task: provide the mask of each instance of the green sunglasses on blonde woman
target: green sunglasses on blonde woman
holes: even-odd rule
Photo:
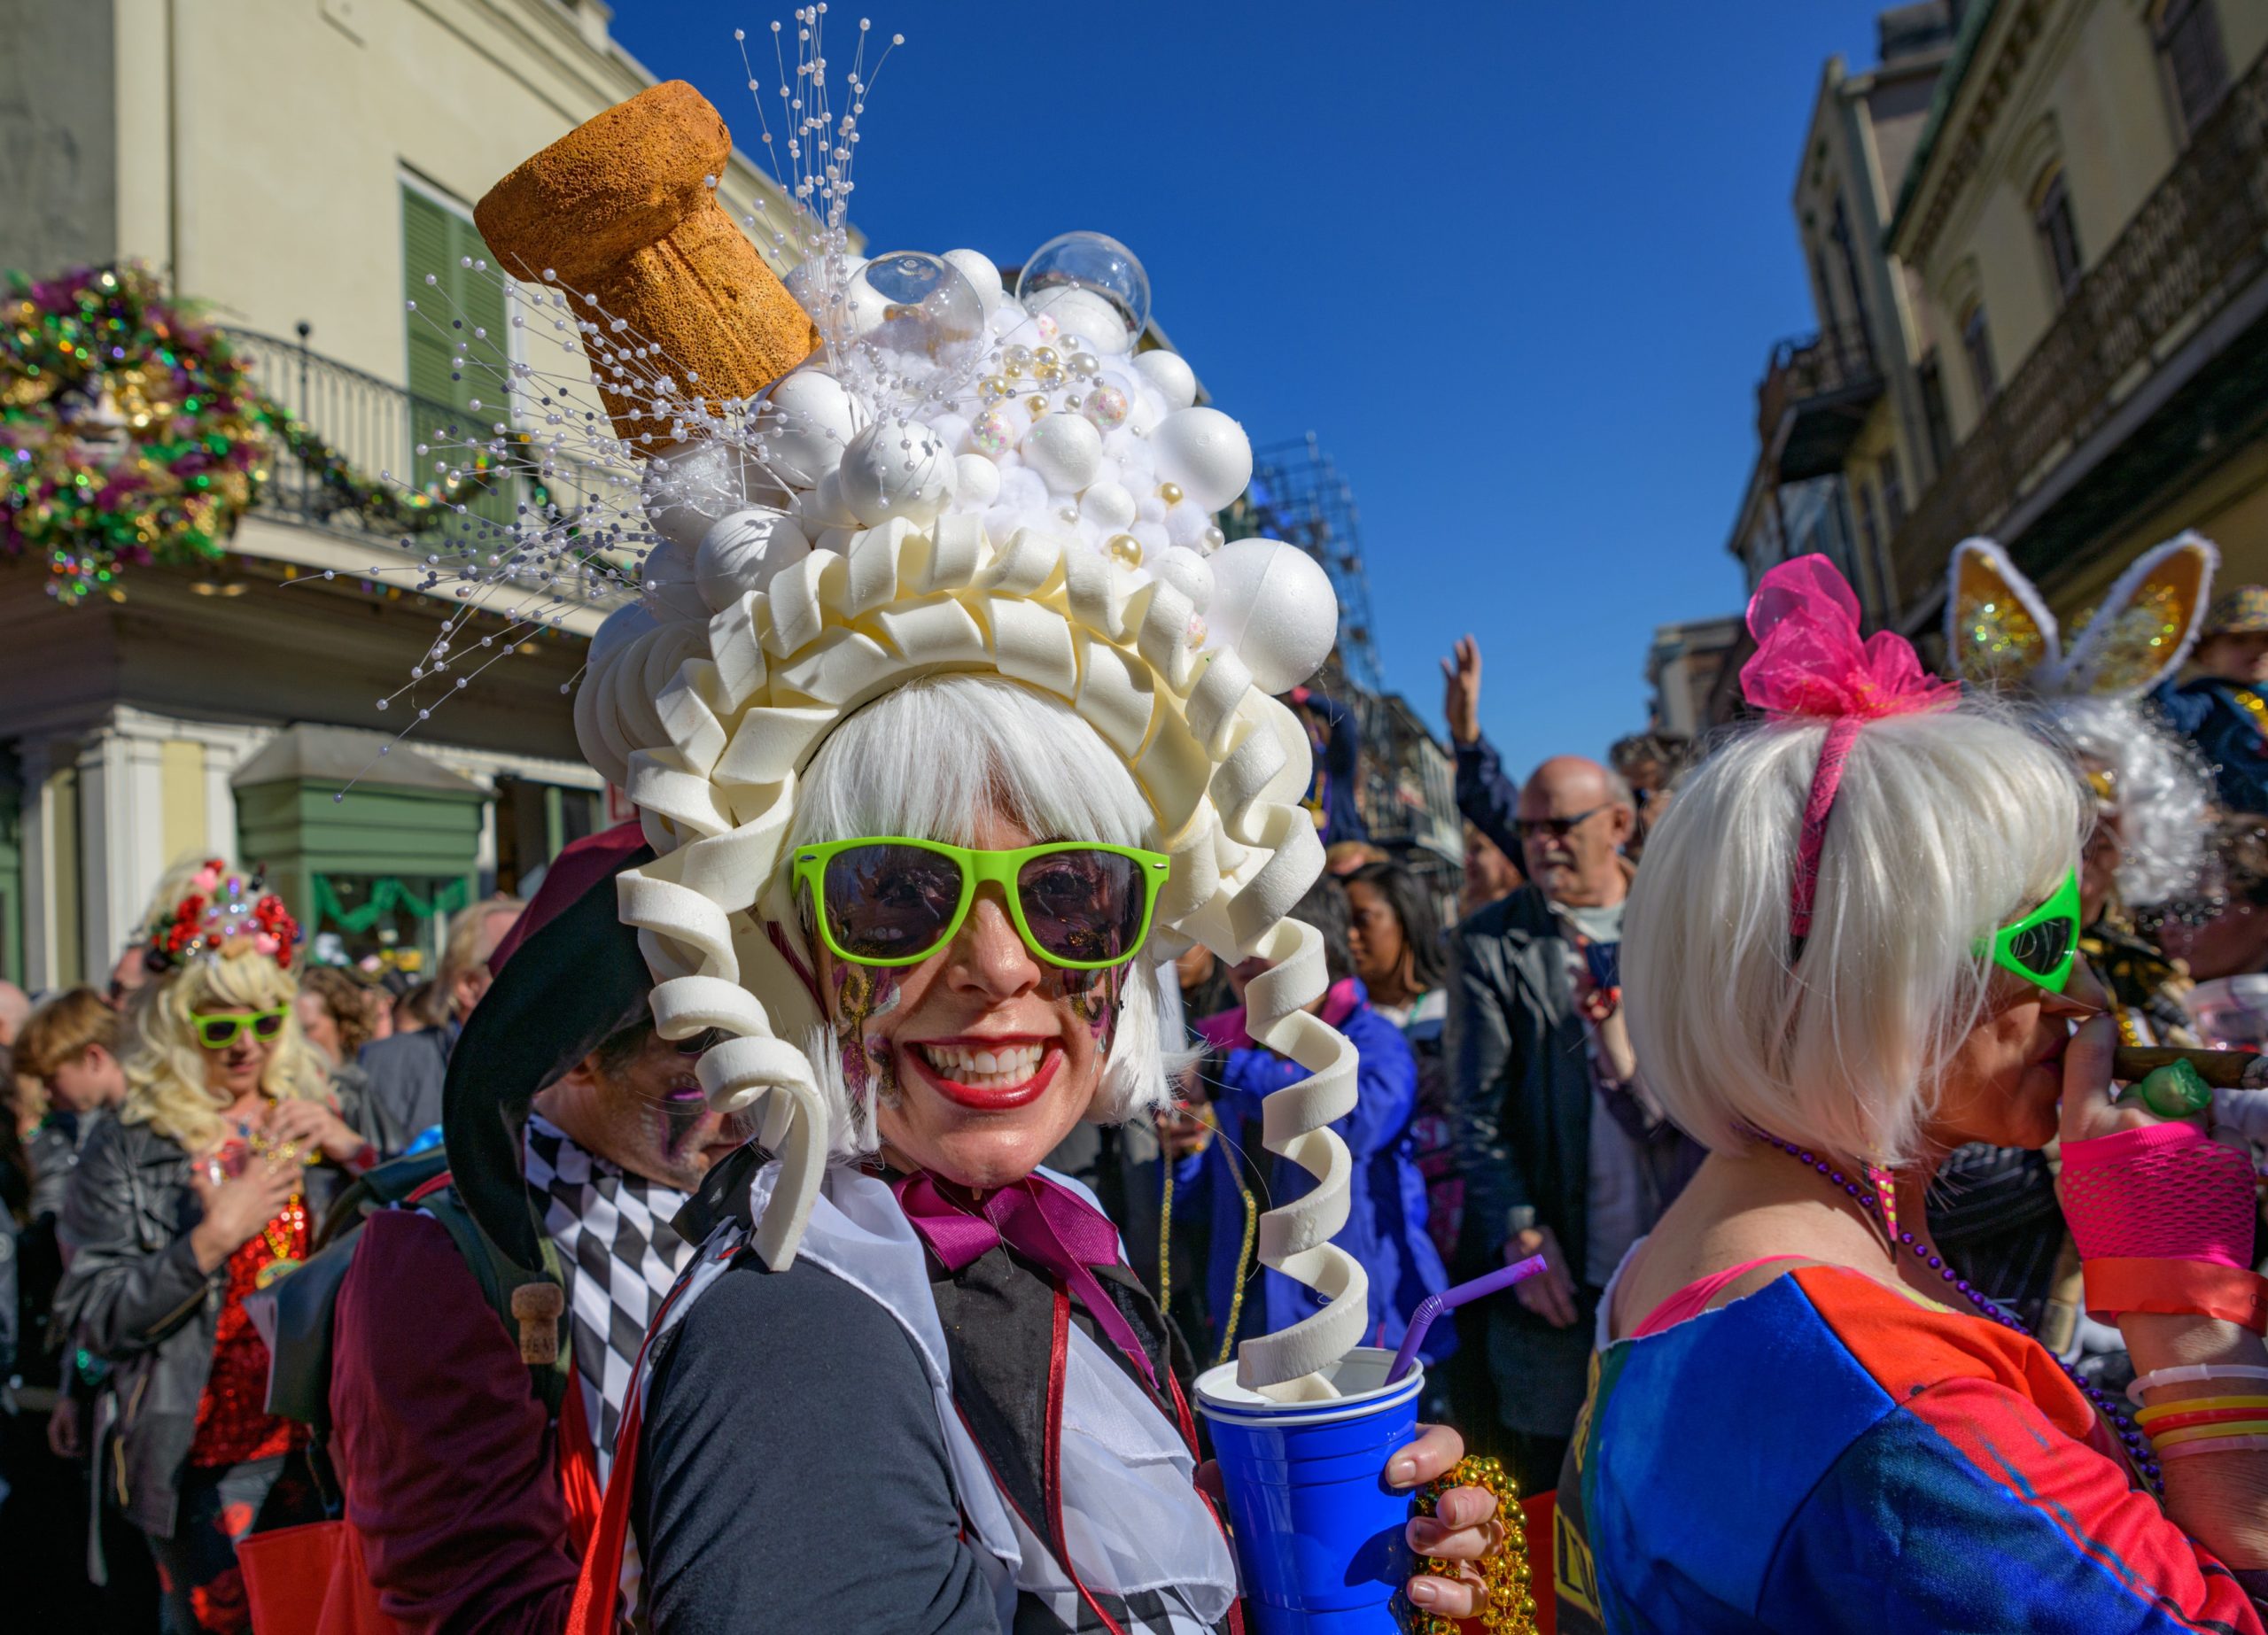
[[[2040,906],[1992,934],[1989,957],[1996,965],[2035,985],[2058,996],[2066,990],[2077,961],[2080,928],[2081,901],[2078,876],[2074,871]],[[1979,939],[1978,952],[1985,951],[1983,939]]]
[[[981,885],[999,885],[1014,926],[1028,949],[1045,964],[1076,970],[1102,970],[1130,960],[1146,939],[1158,893],[1169,873],[1169,859],[1160,853],[1098,842],[1059,841],[1006,850],[979,850],[926,840],[886,836],[845,840],[796,848],[793,881],[819,908],[816,919],[826,947],[838,958],[867,966],[913,965],[947,946],[964,925]]]
[[[256,1038],[269,1041],[282,1033],[287,1009],[280,1007],[254,1012],[191,1013],[190,1019],[204,1048],[214,1050],[227,1050],[235,1041],[240,1032],[248,1028]]]

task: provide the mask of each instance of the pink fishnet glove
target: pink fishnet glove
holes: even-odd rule
[[[2101,1259],[2186,1259],[2249,1270],[2251,1262],[2256,1207],[2252,1170],[2246,1157],[2185,1122],[2165,1122],[2062,1144],[2061,1191],[2063,1212],[2083,1261]]]

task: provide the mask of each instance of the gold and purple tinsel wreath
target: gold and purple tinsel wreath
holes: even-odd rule
[[[269,446],[245,372],[221,332],[195,319],[169,299],[157,274],[130,264],[76,269],[44,282],[12,275],[0,331],[0,459],[6,461],[6,484],[0,495],[0,552],[45,562],[50,593],[67,604],[113,590],[125,563],[215,560],[266,479]]]

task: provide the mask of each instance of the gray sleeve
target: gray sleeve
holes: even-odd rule
[[[857,1630],[863,1635],[998,1635],[993,1595],[964,1542],[935,1402],[920,1359],[896,1319],[869,1298],[806,1260],[773,1275],[745,1260],[717,1281],[686,1315],[655,1368],[639,1455],[637,1503],[651,1629],[658,1635],[803,1635],[815,1628]]]

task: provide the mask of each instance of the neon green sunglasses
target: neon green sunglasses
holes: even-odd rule
[[[876,967],[915,965],[949,944],[965,922],[981,884],[999,884],[1018,934],[1033,954],[1051,965],[1080,970],[1102,970],[1130,960],[1146,936],[1160,887],[1169,875],[1170,859],[1160,853],[1095,842],[1060,841],[1007,850],[980,850],[908,837],[866,837],[797,848],[793,857],[793,880],[820,907],[817,917],[825,945],[839,959]]]
[[[230,1047],[241,1031],[249,1028],[257,1039],[270,1040],[281,1034],[288,1011],[282,1007],[254,1012],[190,1013],[190,1019],[205,1050],[220,1050]]]
[[[2074,871],[2044,903],[2021,918],[1992,934],[1989,954],[1993,963],[2027,981],[2059,996],[2066,989],[2078,959],[2081,903],[2078,877]],[[1984,939],[1979,939],[1978,952],[1984,952]]]

